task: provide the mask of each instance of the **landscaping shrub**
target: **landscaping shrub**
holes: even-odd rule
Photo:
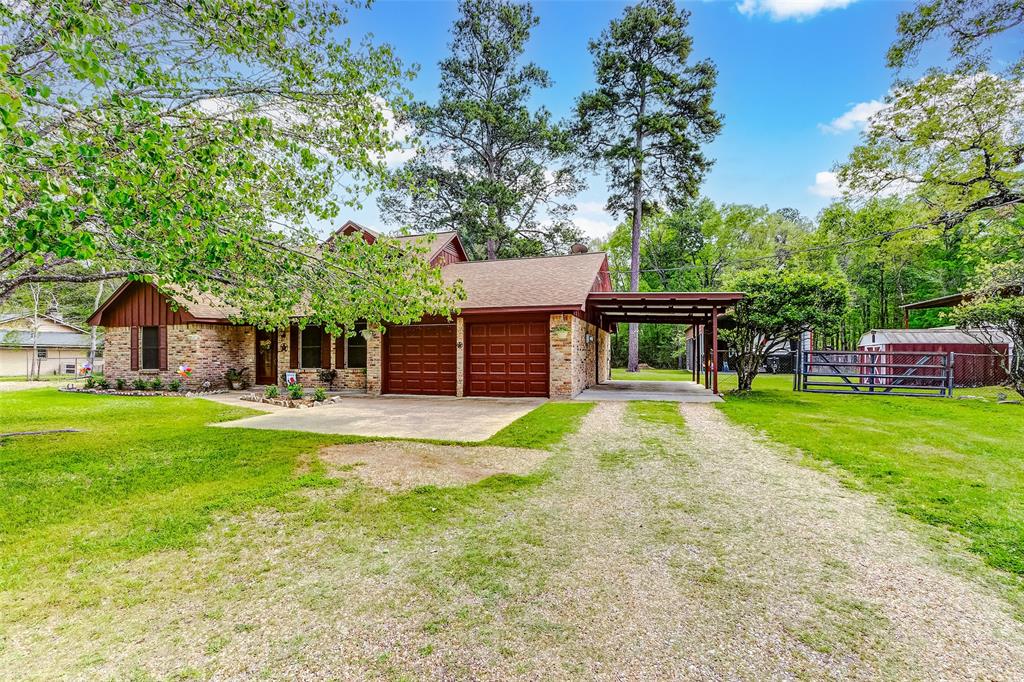
[[[326,390],[322,387],[315,387],[313,394],[314,400],[320,402],[326,400],[327,396]]]
[[[150,382],[150,386],[151,390],[156,391],[160,391],[163,387],[163,383],[159,377],[157,377]]]
[[[117,378],[115,381],[115,385],[117,390],[125,390],[127,386],[126,380],[122,378]]]
[[[92,389],[96,387],[96,383],[93,377],[89,375],[86,379],[84,383],[84,388],[88,389]]]
[[[303,397],[303,389],[302,385],[296,382],[297,383],[289,384],[287,388],[290,398],[294,400],[301,400]]]
[[[168,384],[168,388],[170,391],[177,392],[181,390],[182,384],[179,379],[171,379]]]
[[[279,388],[275,385],[267,385],[264,390],[264,396],[271,399],[279,397]]]
[[[97,388],[104,390],[110,389],[110,383],[107,379],[103,378],[95,382]]]
[[[132,382],[132,387],[136,390],[143,391],[148,389],[148,385],[146,381],[140,378],[136,379]]]

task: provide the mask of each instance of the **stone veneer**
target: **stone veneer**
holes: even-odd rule
[[[379,373],[379,334],[375,334],[372,338],[367,340],[367,368],[336,368],[335,337],[325,334],[328,343],[330,343],[331,355],[330,367],[320,368],[306,368],[290,367],[289,330],[278,331],[278,383],[284,387],[284,372],[295,372],[298,382],[306,388],[322,387],[327,389],[367,391],[371,369],[371,349],[376,343]],[[319,377],[320,369],[337,369],[337,377],[332,385],[328,382],[322,381]]]
[[[464,348],[465,332],[465,319],[460,316],[456,318],[456,397],[464,397],[465,385],[465,352]]]
[[[550,361],[549,392],[551,399],[567,399],[575,396],[585,389],[596,384],[598,380],[605,381],[610,377],[610,334],[574,315],[555,314],[550,316]]]
[[[224,375],[228,368],[248,368],[247,379],[251,380],[255,365],[255,343],[254,328],[247,326],[205,324],[187,324],[167,326],[167,370],[131,369],[131,327],[107,327],[105,334],[105,377],[109,380],[124,379],[130,382],[140,378],[149,381],[158,377],[165,383],[181,378],[177,373],[179,366],[187,364],[193,371],[191,378],[182,381],[187,388],[198,389],[208,380],[212,388],[227,387]],[[141,366],[141,343],[139,360]]]
[[[382,336],[380,331],[375,329],[367,343],[367,359],[366,382],[366,389],[369,394],[377,396],[381,395],[382,389]]]

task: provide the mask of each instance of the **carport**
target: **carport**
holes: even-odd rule
[[[718,350],[718,318],[745,295],[738,292],[591,292],[587,299],[587,314],[595,325],[610,332],[614,331],[617,323],[646,323],[690,325],[694,327],[697,351],[697,356],[702,362],[693,364],[693,382],[700,382],[714,394],[718,395],[718,363],[714,361]]]

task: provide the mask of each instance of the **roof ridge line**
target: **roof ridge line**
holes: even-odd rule
[[[480,263],[507,263],[528,260],[536,260],[562,258],[577,258],[581,256],[596,255],[608,256],[606,251],[588,251],[587,253],[579,254],[556,254],[533,256],[528,256],[513,258],[504,258],[492,260],[487,259],[469,260],[450,264],[445,267],[450,267],[453,265],[460,265]]]

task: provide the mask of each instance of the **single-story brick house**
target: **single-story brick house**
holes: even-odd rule
[[[324,329],[312,326],[266,331],[231,321],[238,311],[208,296],[198,296],[196,304],[183,301],[176,311],[152,284],[130,282],[118,289],[88,320],[106,328],[105,348],[106,374],[108,378],[175,378],[178,366],[188,364],[194,371],[188,384],[224,386],[224,372],[229,368],[248,368],[248,378],[258,385],[281,384],[290,372],[306,387],[322,386],[321,370],[336,370],[335,388],[362,390],[375,395],[383,393],[467,396],[568,398],[610,377],[610,334],[617,322],[634,321],[630,306],[612,294],[606,254],[593,253],[501,260],[469,261],[456,232],[400,237],[403,242],[430,245],[424,257],[441,270],[446,283],[462,282],[467,296],[452,319],[426,319],[417,324],[388,326],[384,332],[357,327],[355,336],[332,338]],[[638,301],[633,314],[653,306],[662,322],[671,312],[665,306],[673,302],[663,298],[656,301]],[[376,240],[376,234],[350,221],[335,234],[349,235],[359,230],[365,240]],[[686,299],[687,318],[678,321],[691,323],[696,300]]]

